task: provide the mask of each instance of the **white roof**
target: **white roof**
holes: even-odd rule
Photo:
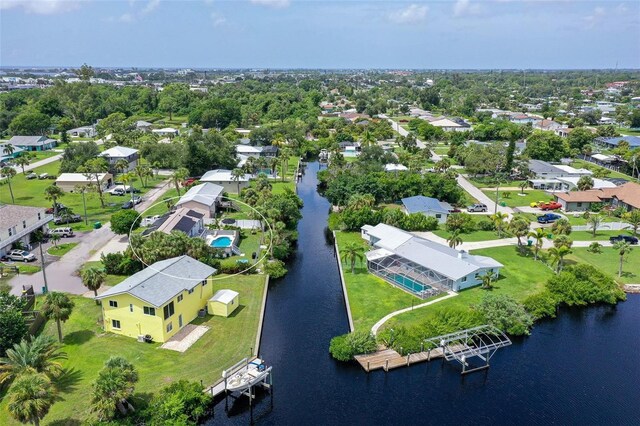
[[[590,170],[583,168],[578,169],[568,165],[555,165],[553,166],[557,168],[571,174],[587,175],[591,175],[593,174]]]
[[[212,170],[205,173],[199,181],[206,182],[244,182],[249,181],[250,175],[246,174],[240,177],[237,181],[232,177],[232,173],[230,170],[220,169],[215,169],[217,170]]]
[[[262,151],[262,147],[247,145],[236,145],[236,152],[239,154],[260,154]]]
[[[605,180],[594,178],[592,178],[594,184],[592,189],[612,188],[616,188],[618,186],[612,182]],[[567,183],[571,184],[577,187],[578,182],[581,177],[558,177],[557,180]]]
[[[153,129],[152,132],[155,133],[178,133],[178,130],[173,128],[167,127],[168,128],[157,129]]]
[[[443,118],[445,119],[441,119],[433,121],[432,120],[430,124],[437,127],[462,127],[461,125],[449,119]]]
[[[106,150],[100,153],[99,156],[104,157],[108,157],[112,158],[116,157],[127,157],[136,153],[139,152],[137,149],[127,147],[119,146],[114,147]]]
[[[215,295],[208,300],[212,301],[221,302],[221,303],[228,304],[236,297],[240,294],[239,293],[235,291],[228,289],[222,289],[213,294]]]
[[[391,163],[385,165],[385,171],[389,172],[390,171],[405,171],[409,169],[405,166],[401,164],[391,164]]]
[[[207,182],[206,182],[192,187],[179,199],[176,205],[180,205],[190,201],[194,201],[209,206],[213,206],[224,190],[222,186]]]
[[[603,161],[610,161],[614,158],[612,156],[601,154],[594,154],[590,156],[596,160]]]
[[[81,173],[61,173],[56,180],[56,182],[79,182],[83,183],[96,182],[93,176],[88,177]],[[99,173],[98,177],[101,182],[109,173]]]

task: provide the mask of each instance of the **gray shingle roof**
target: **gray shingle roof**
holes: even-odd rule
[[[97,299],[102,299],[121,294],[129,294],[156,307],[160,307],[184,291],[194,288],[197,284],[216,273],[216,269],[186,255],[157,262],[128,278],[100,295]]]
[[[451,205],[445,202],[442,202],[434,198],[419,195],[419,196],[408,197],[401,200],[406,209],[410,213],[429,212],[442,213],[447,214],[453,209]]]
[[[51,141],[56,141],[43,136],[13,136],[8,142],[14,145],[25,146],[39,146]]]

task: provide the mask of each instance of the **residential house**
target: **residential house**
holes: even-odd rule
[[[215,217],[217,207],[223,198],[224,187],[213,183],[205,182],[190,188],[179,200],[176,204],[176,207],[181,207],[200,210],[207,212],[207,217],[211,218]]]
[[[137,130],[145,132],[150,132],[153,124],[149,122],[142,120],[138,120],[135,125],[136,129]]]
[[[77,186],[87,186],[96,184],[96,180],[95,176],[91,175],[88,176],[82,173],[62,173],[57,177],[55,184],[65,192],[73,192]],[[102,190],[106,190],[113,185],[113,175],[109,173],[99,173],[97,176]]]
[[[547,131],[556,131],[559,129],[564,128],[564,125],[561,124],[552,120],[544,119],[543,119],[534,123],[532,126],[535,129]]]
[[[538,121],[539,121],[539,119],[535,117],[522,113],[517,113],[509,116],[509,121],[510,121],[517,124],[527,124],[531,123],[532,124]]]
[[[146,335],[150,335],[154,341],[165,342],[198,316],[198,312],[207,307],[207,303],[213,294],[212,277],[217,270],[188,256],[180,256],[157,262],[131,276],[98,296],[102,303],[102,314],[105,331],[139,339]]]
[[[162,232],[169,234],[174,231],[184,232],[189,237],[200,237],[205,229],[203,217],[204,218],[208,212],[195,208],[194,209],[183,207],[175,210],[164,215],[157,221],[153,225],[153,230]]]
[[[100,153],[98,156],[106,159],[109,164],[109,169],[110,173],[114,174],[119,172],[124,173],[131,171],[137,166],[139,157],[139,150],[132,148],[120,146],[116,146]],[[127,163],[126,169],[116,170],[116,165],[123,160]]]
[[[6,161],[14,159],[20,156],[25,150],[21,148],[12,145],[5,141],[0,144],[0,161]],[[10,155],[8,151],[12,149],[7,147],[12,146],[13,151]]]
[[[82,126],[77,128],[71,129],[66,132],[69,136],[74,137],[92,138],[98,135],[94,124],[90,126]]]
[[[592,172],[583,168],[578,169],[567,165],[557,165],[539,160],[529,160],[529,171],[534,174],[534,178],[529,179],[530,184],[534,189],[551,190],[562,190],[566,187],[570,186],[573,179],[564,179],[567,178],[579,178],[582,176],[592,176]]]
[[[408,197],[401,200],[404,207],[404,211],[408,214],[417,213],[421,213],[427,216],[434,217],[442,224],[446,222],[448,216],[454,208],[449,203],[438,200],[434,198],[418,195],[419,196]]]
[[[163,136],[167,136],[171,137],[179,135],[179,131],[180,130],[169,127],[166,128],[156,129],[151,130],[153,134],[157,134]]]
[[[373,249],[365,254],[368,270],[391,284],[424,299],[440,291],[457,291],[481,284],[481,275],[488,272],[498,275],[503,265],[489,257],[473,255],[420,237],[386,224],[379,224],[375,226],[366,225],[362,227],[362,237],[370,243]]]
[[[433,126],[438,127],[445,131],[449,132],[454,131],[466,131],[470,130],[471,126],[462,119],[455,119],[441,118],[436,120],[430,121],[430,124]]]
[[[237,194],[243,189],[249,186],[250,174],[245,174],[237,178],[233,178],[232,171],[223,169],[217,169],[206,172],[199,181],[213,183],[223,187],[225,192]]]
[[[605,138],[601,137],[595,139],[595,142],[607,148],[612,148],[610,149],[616,148],[621,141],[626,141],[631,149],[640,147],[640,136],[620,136],[618,137],[607,137]]]
[[[57,140],[49,138],[45,136],[14,136],[7,142],[14,146],[22,149],[26,151],[43,151],[47,150],[52,149],[57,145]]]
[[[621,207],[628,211],[640,209],[640,185],[632,182],[628,182],[613,188],[593,189],[585,191],[559,192],[554,194],[557,201],[561,204],[563,209],[568,212],[575,211],[588,211],[593,203],[602,203],[610,205],[614,208]]]
[[[21,242],[25,245],[29,244],[31,240],[31,236],[35,231],[47,229],[49,222],[53,220],[53,216],[45,213],[45,208],[4,204],[0,204],[0,256],[6,255],[12,248],[15,243]]]

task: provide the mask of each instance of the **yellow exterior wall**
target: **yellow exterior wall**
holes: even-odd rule
[[[208,310],[209,315],[215,315],[220,316],[227,317],[233,313],[237,309],[239,305],[239,298],[237,295],[228,305],[218,301],[209,301]]]
[[[167,304],[174,302],[174,314],[164,321],[164,306],[155,308],[155,316],[145,315],[142,307],[151,305],[139,299],[128,294],[117,295],[103,299],[102,304],[105,331],[136,338],[140,335],[150,334],[156,342],[164,342],[179,331],[179,316],[182,315],[182,327],[186,325],[196,318],[200,309],[206,308],[207,302],[213,295],[213,286],[211,277],[209,277],[204,286],[199,283],[190,295],[187,290],[182,292],[183,300],[179,302],[177,300],[179,295],[175,295]],[[114,329],[111,322],[115,319],[120,321],[120,329]],[[118,307],[112,309],[109,305],[110,300],[117,301]],[[167,333],[167,327],[170,322],[173,326],[172,330]],[[133,311],[129,308],[133,304]]]

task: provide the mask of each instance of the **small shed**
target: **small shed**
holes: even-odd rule
[[[233,313],[239,306],[239,293],[229,289],[221,289],[215,293],[213,297],[209,299],[207,307],[208,314],[227,317]]]

